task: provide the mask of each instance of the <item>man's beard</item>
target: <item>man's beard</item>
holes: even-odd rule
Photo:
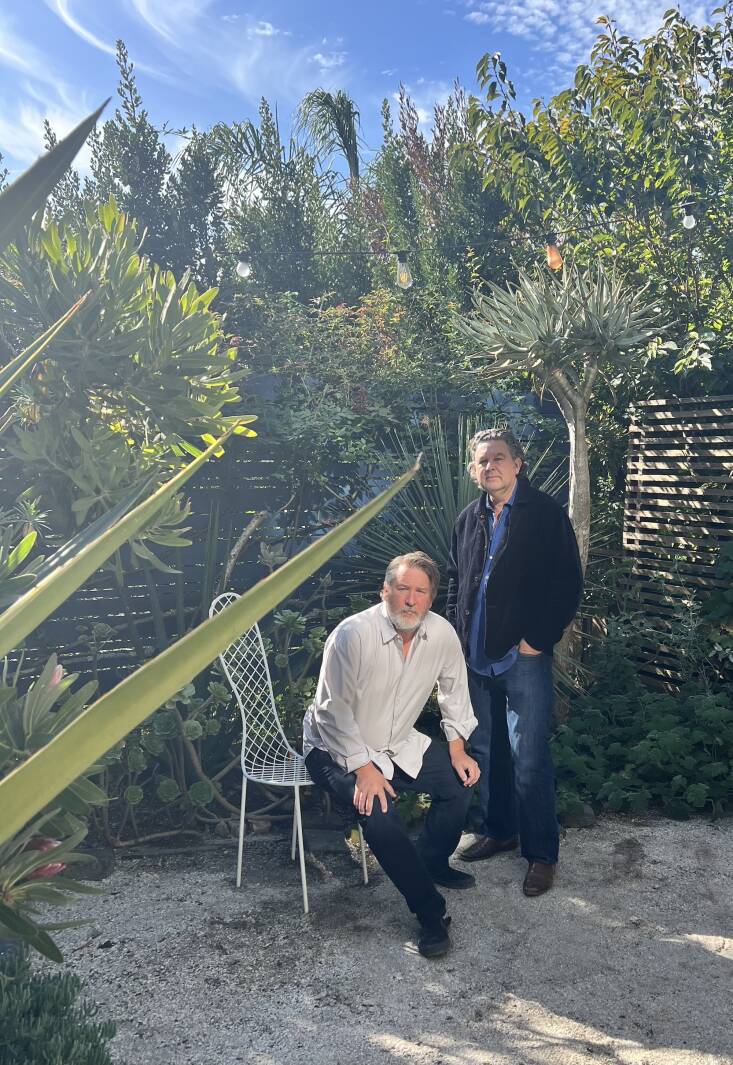
[[[390,621],[396,630],[399,632],[411,633],[416,631],[421,625],[424,615],[416,611],[410,611],[402,610],[395,613],[387,607],[387,613]]]

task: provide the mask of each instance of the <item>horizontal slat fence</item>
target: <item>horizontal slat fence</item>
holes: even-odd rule
[[[153,584],[160,603],[167,639],[171,640],[181,632],[181,620],[187,626],[202,614],[205,583],[206,547],[213,509],[218,507],[218,526],[216,530],[216,579],[220,575],[231,547],[254,515],[261,510],[274,511],[288,499],[291,487],[272,477],[276,464],[267,446],[260,439],[230,444],[223,459],[210,461],[185,490],[185,497],[191,500],[191,513],[185,524],[193,546],[176,551],[150,546],[171,567],[181,566],[180,575],[153,570],[147,575],[142,569],[128,570],[126,577],[127,607],[146,657],[161,649],[157,644],[149,581]],[[102,689],[109,688],[139,664],[140,656],[134,645],[123,601],[113,576],[103,570],[96,573],[29,638],[24,649],[23,672],[28,677],[36,676],[50,653],[57,652],[67,671],[80,671],[86,680],[95,669]],[[249,588],[267,572],[259,558],[259,536],[244,550],[229,586],[239,591]],[[23,470],[6,469],[0,487],[1,498],[9,505],[25,486]],[[96,622],[104,622],[115,630],[96,657],[85,636]],[[298,531],[307,542],[313,534],[301,522]],[[289,515],[283,515],[283,523],[287,525]]]
[[[733,538],[733,395],[719,397],[659,399],[639,405],[634,412],[629,434],[623,544],[631,563],[631,585],[648,620],[647,636],[639,643],[638,660],[642,678],[655,686],[676,687],[686,678],[685,655],[673,635],[690,602],[699,602],[721,584],[714,573],[720,544]]]

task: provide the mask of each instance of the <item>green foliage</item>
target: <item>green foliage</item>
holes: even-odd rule
[[[156,264],[170,265],[169,251],[171,242],[166,197],[166,185],[171,171],[172,159],[161,139],[161,134],[151,123],[137,88],[132,64],[123,41],[118,41],[116,58],[120,76],[118,91],[120,105],[113,118],[104,123],[100,132],[91,137],[91,178],[84,189],[86,202],[104,202],[114,199],[123,211],[136,219],[145,238],[145,251]]]
[[[131,812],[135,829],[137,823],[134,808],[144,803],[148,815],[156,816],[158,802],[166,808],[171,830],[193,824],[195,809],[215,804],[210,818],[229,816],[230,811],[219,788],[211,779],[231,759],[232,747],[242,737],[239,712],[230,708],[231,695],[228,688],[212,680],[204,696],[198,695],[193,684],[189,684],[157,710],[142,726],[127,737],[107,773],[107,786],[111,794],[118,796],[112,817],[105,817],[105,832],[115,842],[123,837]]]
[[[229,214],[231,240],[234,252],[245,252],[254,266],[253,279],[258,286],[276,292],[294,292],[303,303],[319,295],[330,287],[327,280],[334,266],[316,252],[327,247],[338,248],[340,194],[336,177],[331,171],[322,171],[315,156],[292,137],[284,143],[275,114],[264,99],[260,106],[259,127],[250,121],[230,126],[217,125],[212,132],[212,143],[220,158],[220,167],[227,182],[231,203]]]
[[[132,486],[140,483],[158,469],[169,470],[207,434],[218,433],[227,423],[223,410],[240,399],[235,384],[242,373],[234,368],[235,350],[226,348],[219,318],[209,310],[216,290],[200,293],[186,276],[179,282],[170,274],[152,268],[139,253],[137,228],[112,201],[88,214],[85,227],[34,226],[27,250],[8,253],[0,279],[4,325],[23,341],[58,319],[58,313],[91,288],[96,294],[47,350],[43,361],[15,398],[20,421],[9,444],[13,452],[33,474],[40,494],[51,512],[54,529],[67,534],[114,505]],[[180,505],[163,524],[171,531],[181,518]]]
[[[645,289],[632,288],[598,261],[594,268],[584,269],[570,264],[559,278],[547,269],[538,268],[531,274],[521,272],[517,282],[507,290],[494,284],[488,285],[488,296],[478,289],[474,295],[475,317],[458,320],[461,327],[474,342],[486,376],[501,377],[520,369],[529,373],[534,389],[541,394],[546,388],[555,395],[562,410],[564,397],[579,392],[578,379],[587,387],[584,397],[587,406],[598,371],[609,374],[626,366],[662,327],[658,310],[650,306]]]
[[[690,679],[676,694],[651,691],[643,686],[631,654],[635,629],[622,620],[609,622],[609,634],[592,662],[597,679],[573,707],[571,719],[559,728],[553,742],[560,814],[574,811],[585,802],[616,812],[639,812],[658,806],[671,817],[683,818],[699,810],[718,817],[733,810],[733,689],[730,684],[712,685],[694,668]]]
[[[618,270],[635,283],[649,283],[670,324],[673,356],[654,369],[658,387],[671,387],[671,370],[692,375],[692,382],[675,382],[674,388],[703,386],[715,392],[730,391],[730,360],[727,354],[731,323],[731,213],[733,193],[730,52],[733,11],[729,4],[718,8],[710,25],[694,26],[674,8],[666,13],[659,31],[640,42],[619,33],[612,20],[605,17],[589,64],[578,67],[573,84],[546,103],[537,100],[530,119],[515,107],[516,91],[499,56],[485,55],[477,67],[487,103],[471,102],[471,126],[484,161],[485,180],[542,240],[547,229],[556,229],[572,246],[576,261],[591,262],[599,256],[614,260]],[[682,228],[682,204],[691,200],[698,225],[692,233]],[[705,382],[705,367],[712,363],[718,382]]]
[[[0,1060],[7,1065],[112,1065],[107,1046],[117,1031],[113,1022],[99,1021],[97,1007],[87,1002],[77,1000],[83,984],[76,975],[69,973],[34,973],[25,955],[19,954],[0,958]]]
[[[38,556],[24,566],[21,566],[34,547],[38,535],[37,530],[30,530],[23,534],[23,523],[16,522],[1,529],[0,534],[0,610],[14,602],[16,598],[31,587],[36,579],[36,573],[43,561],[43,556]]]
[[[86,820],[92,808],[107,805],[107,793],[91,778],[100,776],[103,765],[91,765],[85,773],[60,793],[48,807],[25,829],[0,847],[0,932],[19,936],[46,956],[60,961],[60,953],[46,932],[35,921],[40,903],[65,903],[71,893],[87,890],[73,880],[56,874],[78,859],[74,848],[86,835]],[[5,661],[0,686],[0,777],[5,776],[48,742],[81,712],[96,688],[95,682],[90,682],[73,691],[78,674],[65,675],[56,657],[52,655],[38,679],[23,693],[17,689],[17,672],[11,679],[9,664]],[[33,849],[34,841],[49,836],[56,837],[52,855]],[[49,868],[52,864],[51,881],[43,870]]]
[[[97,688],[92,680],[73,690],[79,674],[65,674],[55,655],[51,655],[38,679],[25,692],[18,689],[18,669],[13,676],[6,658],[0,682],[0,776],[4,776],[26,760],[33,752],[38,751],[82,712]],[[67,837],[83,828],[91,806],[106,805],[107,795],[91,778],[101,773],[103,766],[91,765],[82,776],[55,798],[51,810],[47,809],[50,819],[46,825],[47,832]]]

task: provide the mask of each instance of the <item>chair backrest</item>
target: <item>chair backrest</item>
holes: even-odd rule
[[[225,649],[219,656],[219,660],[236,698],[241,712],[243,725],[242,768],[245,776],[271,783],[293,783],[303,775],[299,767],[302,759],[288,742],[277,714],[268,663],[259,627],[255,624]],[[213,599],[208,615],[214,616],[238,598],[237,592],[226,592]]]

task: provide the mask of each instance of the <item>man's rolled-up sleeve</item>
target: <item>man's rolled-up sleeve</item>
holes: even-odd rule
[[[373,753],[365,743],[354,717],[358,672],[361,649],[358,633],[347,630],[336,631],[333,639],[327,643],[313,705],[314,716],[319,732],[331,755],[348,772],[352,772],[371,761]]]
[[[478,723],[474,714],[469,694],[467,672],[464,656],[457,636],[453,632],[454,642],[451,639],[451,648],[446,656],[446,660],[437,681],[438,691],[438,702],[441,713],[441,726],[448,742],[460,738],[468,740]]]

